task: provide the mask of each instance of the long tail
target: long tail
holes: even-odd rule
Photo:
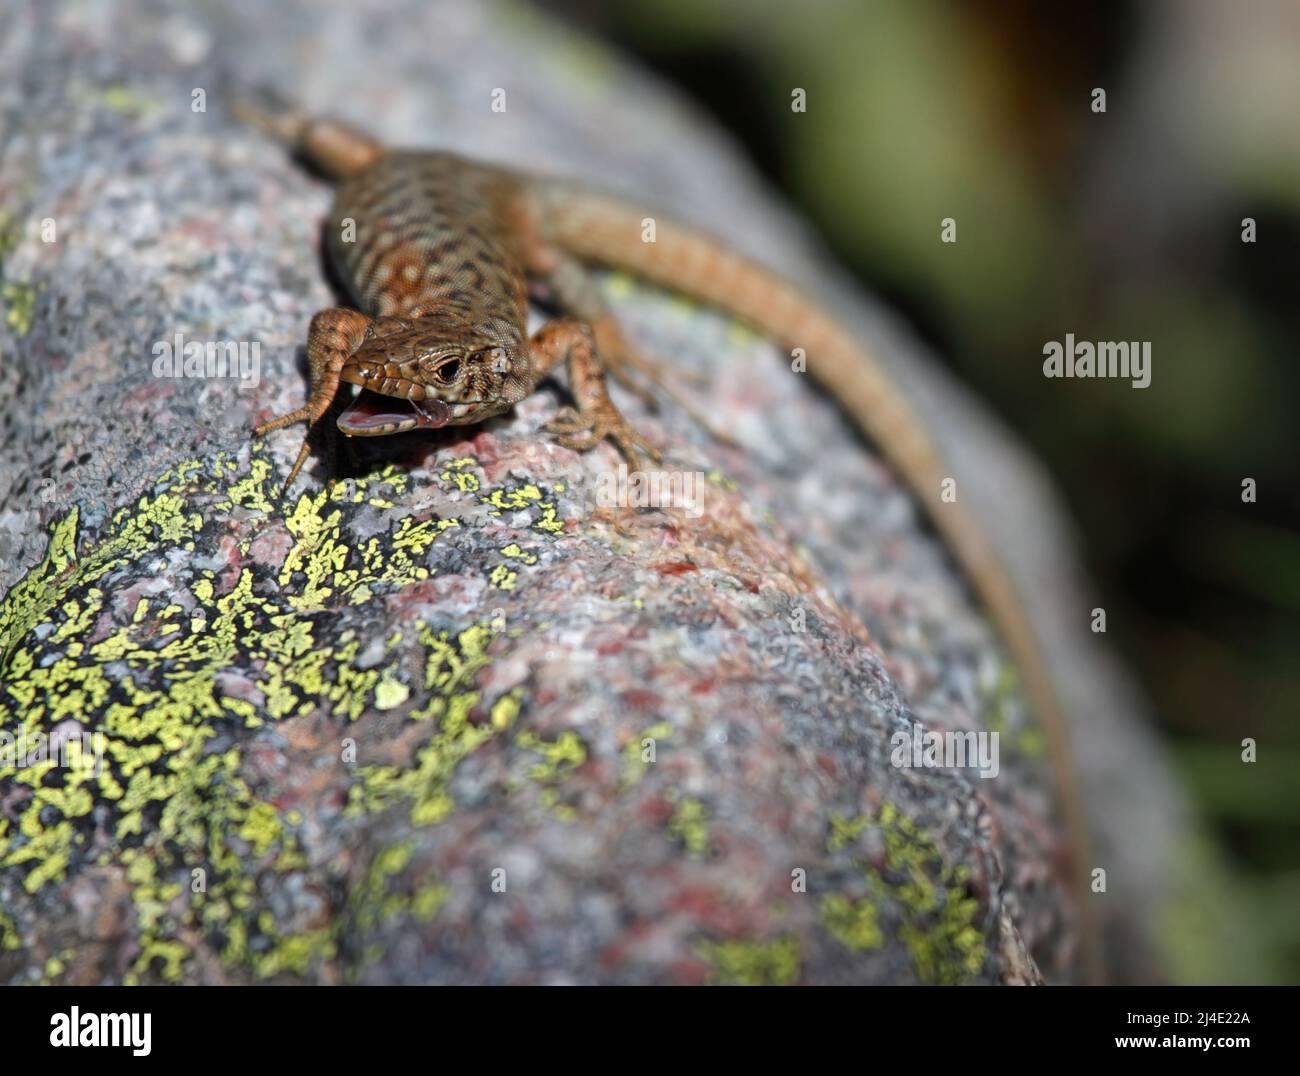
[[[1087,831],[1062,708],[1034,630],[1011,577],[983,529],[954,501],[941,500],[943,482],[950,476],[936,445],[906,398],[874,356],[819,305],[783,277],[726,247],[721,241],[631,204],[566,183],[545,181],[537,186],[540,223],[547,238],[580,259],[631,271],[655,283],[709,303],[746,322],[788,348],[803,348],[809,373],[840,403],[867,438],[874,443],[914,492],[997,625],[1019,667],[1032,705],[1038,710],[1045,724],[1065,815],[1073,840],[1078,904],[1082,921],[1084,969],[1088,980],[1097,981],[1100,973],[1098,943],[1086,887]],[[642,240],[645,218],[654,218],[654,242]]]

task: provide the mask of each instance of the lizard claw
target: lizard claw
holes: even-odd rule
[[[610,440],[625,458],[631,471],[641,470],[642,452],[656,463],[662,459],[662,453],[655,445],[636,431],[612,405],[584,414],[566,408],[545,426],[548,431],[558,434],[557,444],[574,451],[583,452],[591,450],[603,440]]]
[[[548,432],[571,437],[576,434],[589,431],[594,427],[595,419],[590,416],[585,416],[571,407],[564,407],[559,410],[553,418],[543,424],[542,428]]]

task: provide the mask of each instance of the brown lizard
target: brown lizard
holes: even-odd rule
[[[479,422],[510,409],[563,361],[575,405],[547,425],[564,446],[587,451],[608,438],[637,470],[642,452],[657,460],[659,452],[630,426],[607,395],[606,374],[645,395],[641,377],[658,383],[655,367],[628,344],[585,265],[592,263],[631,270],[647,280],[716,306],[807,356],[807,368],[909,484],[1003,634],[1047,730],[1075,859],[1086,978],[1098,978],[1096,938],[1083,879],[1087,839],[1062,713],[1036,635],[1005,567],[981,527],[956,503],[940,500],[947,469],[924,425],[881,366],[859,341],[789,281],[706,235],[580,185],[471,161],[450,153],[395,151],[344,123],[240,103],[235,112],[287,144],[323,174],[340,181],[327,230],[331,258],[360,308],[331,308],[315,314],[307,336],[311,390],[305,406],[257,427],[258,435],[302,421],[313,428],[325,417],[344,381],[361,387],[336,422],[345,436],[371,436]],[[526,337],[529,281],[544,282],[567,314]],[[285,486],[296,478],[310,451],[306,436]],[[643,242],[642,225],[647,216],[657,219],[655,242]]]

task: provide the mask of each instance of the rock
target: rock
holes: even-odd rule
[[[620,399],[677,470],[700,478],[701,510],[603,508],[598,495],[619,464],[607,446],[580,457],[538,432],[565,397],[556,384],[485,427],[364,444],[351,478],[327,490],[319,458],[287,499],[278,495],[300,432],[250,442],[251,427],[303,400],[302,342],[313,311],[336,302],[320,263],[318,232],[331,192],[227,113],[231,90],[274,81],[311,109],[339,112],[387,137],[589,178],[673,208],[806,279],[870,337],[937,424],[1034,587],[1075,703],[1085,779],[1104,750],[1119,801],[1142,794],[1147,840],[1178,831],[1178,803],[1121,682],[1086,638],[1070,560],[1033,467],[867,302],[848,290],[712,131],[651,82],[585,41],[511,5],[369,3],[326,10],[244,3],[159,18],[145,2],[23,11],[0,45],[7,147],[0,169],[3,395],[0,727],[14,742],[0,762],[0,979],[15,982],[1025,983],[1078,977],[1077,898],[1062,866],[1070,857],[1042,739],[993,632],[895,476],[770,344],[711,312],[614,275],[605,284],[634,340],[705,382],[709,414],[744,446],[717,445],[670,404],[656,414]],[[1118,976],[1150,972],[1150,924],[1164,905],[1160,867],[1094,805],[1100,861],[1114,865],[1107,928],[1130,952]],[[1000,732],[1000,775],[891,766],[891,735],[925,727]],[[250,378],[156,376],[176,339],[244,344]],[[507,89],[506,113],[489,111],[494,88]]]

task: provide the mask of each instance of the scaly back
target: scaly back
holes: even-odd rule
[[[527,316],[527,295],[522,253],[508,224],[516,190],[511,179],[503,173],[442,153],[393,152],[344,181],[337,194],[327,229],[331,259],[363,311],[376,316],[416,316],[437,311],[457,313],[474,322],[508,321],[523,327]]]

